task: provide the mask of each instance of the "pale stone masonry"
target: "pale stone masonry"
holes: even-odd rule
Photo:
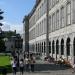
[[[49,50],[49,55],[55,58],[55,60],[59,60],[60,56],[65,59],[69,61],[72,65],[75,64],[75,0],[39,0],[40,1],[36,1],[36,3],[33,9],[29,14],[30,18],[29,16],[29,42],[30,50],[29,48],[30,52],[32,52],[37,54],[41,54],[39,55],[43,57],[46,55],[46,40],[47,36],[46,38],[47,24],[47,12],[49,12],[48,16],[49,18],[48,17],[49,21],[48,23],[49,27],[49,35],[48,33],[49,37],[48,36],[49,40],[49,46],[48,44]],[[47,11],[47,1],[49,2],[49,11]]]

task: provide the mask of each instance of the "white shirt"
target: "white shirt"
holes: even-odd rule
[[[13,61],[11,61],[11,63],[12,67],[16,67],[16,63]]]
[[[24,65],[24,64],[21,60],[20,62],[20,67],[23,67]]]
[[[25,64],[28,64],[28,58],[25,59]]]

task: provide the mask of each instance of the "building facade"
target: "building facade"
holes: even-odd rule
[[[37,54],[38,52],[42,57],[46,56],[47,49],[45,48],[48,47],[49,51],[48,51],[50,56],[54,57],[56,59],[54,60],[59,60],[60,56],[61,57],[69,61],[72,65],[75,64],[75,7],[74,9],[75,5],[75,0],[38,0],[40,1],[36,1],[36,3],[32,11],[30,11],[32,12],[28,14],[30,15],[29,22],[29,46],[31,51]],[[48,40],[48,44],[46,44],[47,42]],[[46,42],[47,37],[48,39]],[[47,9],[48,7],[48,11]],[[48,33],[48,37],[47,35]]]
[[[20,35],[21,34],[17,34],[14,36],[9,37],[11,38],[4,38],[6,48],[6,52],[21,51],[22,53],[22,48],[23,40]]]

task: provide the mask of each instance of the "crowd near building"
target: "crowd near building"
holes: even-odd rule
[[[36,2],[32,10],[28,15],[24,17],[23,21],[24,27],[24,33],[23,48],[25,52],[28,52],[38,54],[42,57],[46,56],[47,54],[53,57],[54,58],[56,59],[54,60],[59,60],[60,56],[61,57],[69,61],[72,65],[75,64],[75,0],[36,0]],[[26,48],[28,45],[28,49]]]

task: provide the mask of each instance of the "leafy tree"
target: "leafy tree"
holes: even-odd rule
[[[6,49],[4,40],[0,39],[0,52],[5,52],[5,48]]]

